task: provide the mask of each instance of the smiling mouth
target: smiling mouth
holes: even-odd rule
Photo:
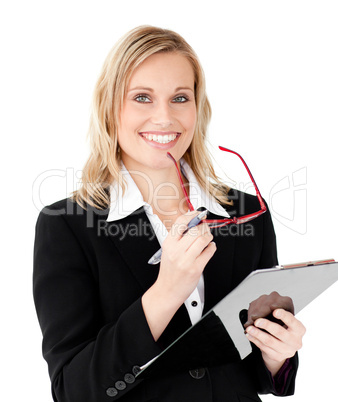
[[[151,141],[162,144],[166,144],[176,140],[177,137],[181,135],[181,133],[176,132],[172,132],[168,134],[157,134],[145,132],[140,132],[139,134],[144,138],[150,141]]]

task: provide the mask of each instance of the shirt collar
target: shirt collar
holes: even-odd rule
[[[153,213],[150,205],[144,201],[140,191],[123,163],[122,164],[121,173],[126,182],[127,186],[124,196],[122,196],[122,189],[116,181],[110,187],[110,196],[111,202],[107,221],[114,221],[122,219],[128,216],[138,209],[143,206],[148,213]],[[192,170],[186,161],[182,158],[180,162],[182,172],[189,182],[189,198],[195,210],[199,208],[204,208],[217,215],[229,218],[230,217],[226,210],[201,188]]]

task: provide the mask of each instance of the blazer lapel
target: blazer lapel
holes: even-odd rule
[[[130,215],[120,220],[108,223],[108,232],[111,239],[124,260],[145,292],[156,280],[159,270],[159,264],[155,265],[149,265],[148,260],[160,247],[158,240],[150,222],[143,208],[143,206]]]
[[[233,263],[235,244],[235,236],[230,235],[229,226],[211,229],[211,231],[214,236],[213,240],[216,244],[217,248],[216,252],[207,265],[204,270],[205,296],[205,302],[203,311],[203,315],[210,310],[231,291],[232,276],[234,267]],[[208,219],[219,219],[222,217],[212,216],[208,215]]]

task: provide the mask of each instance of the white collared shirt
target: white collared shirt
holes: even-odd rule
[[[143,206],[149,220],[154,230],[154,231],[161,246],[168,234],[166,227],[156,214],[154,214],[152,208],[148,203],[144,201],[142,195],[126,167],[122,164],[121,173],[126,180],[127,186],[124,196],[122,196],[122,188],[116,182],[110,187],[111,203],[107,221],[113,221],[122,219],[128,216],[138,209]],[[180,162],[182,172],[189,182],[189,198],[195,210],[202,207],[215,214],[229,218],[227,211],[220,205],[208,194],[201,188],[190,166],[182,158]],[[193,325],[201,318],[204,305],[204,279],[202,274],[196,288],[184,303],[186,307],[191,321]],[[135,174],[144,175],[140,172],[131,172]],[[143,177],[147,180],[146,176]]]

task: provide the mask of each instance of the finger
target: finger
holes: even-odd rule
[[[275,350],[270,348],[270,347],[263,343],[258,339],[254,337],[249,334],[246,334],[247,337],[249,341],[255,344],[261,351],[261,352],[266,354],[269,358],[273,360],[278,361],[282,360],[284,357],[282,354]]]
[[[210,242],[213,238],[213,236],[208,225],[204,223],[202,223],[190,229],[179,239],[179,241],[182,246],[186,245],[185,246],[187,250],[191,245],[198,237],[203,236],[210,237]]]
[[[178,217],[172,226],[170,231],[168,235],[172,238],[178,240],[182,238],[183,234],[187,229],[188,227],[188,223],[196,216],[201,212],[199,211],[189,211],[189,212],[185,214]]]
[[[190,228],[185,232],[188,233],[192,233],[199,232],[204,233],[206,232],[211,233],[211,231],[209,225],[202,220],[199,224]]]
[[[260,349],[265,351],[272,350],[277,353],[281,355],[290,354],[292,349],[285,343],[270,334],[252,326],[247,328],[246,335],[248,339],[257,345]]]
[[[205,266],[217,250],[217,247],[215,242],[210,242],[208,245],[196,259],[196,262],[202,266],[205,267]]]
[[[267,345],[278,352],[290,355],[293,355],[295,351],[299,350],[302,346],[302,338],[303,334],[294,330],[288,329],[292,327],[285,328],[278,324],[266,319],[257,319],[254,324],[255,325],[254,330],[250,329],[251,335],[255,336],[263,343]],[[270,335],[281,342],[279,343],[273,343],[272,345],[272,340],[267,336]],[[262,334],[256,329],[262,329],[269,332]]]
[[[286,343],[289,343],[291,336],[291,335],[287,330],[287,329],[277,323],[275,323],[267,319],[262,318],[258,318],[254,323],[254,326],[261,329],[266,331],[270,334],[274,336],[276,338]]]
[[[210,233],[205,233],[201,235],[196,237],[192,237],[188,238],[188,240],[185,239],[181,241],[187,247],[186,252],[191,257],[196,259],[212,241],[214,236]]]
[[[273,314],[275,318],[279,319],[285,323],[290,331],[299,333],[299,334],[303,336],[305,334],[306,330],[303,324],[297,319],[295,317],[293,314],[283,309],[277,309],[275,310],[274,310]]]

